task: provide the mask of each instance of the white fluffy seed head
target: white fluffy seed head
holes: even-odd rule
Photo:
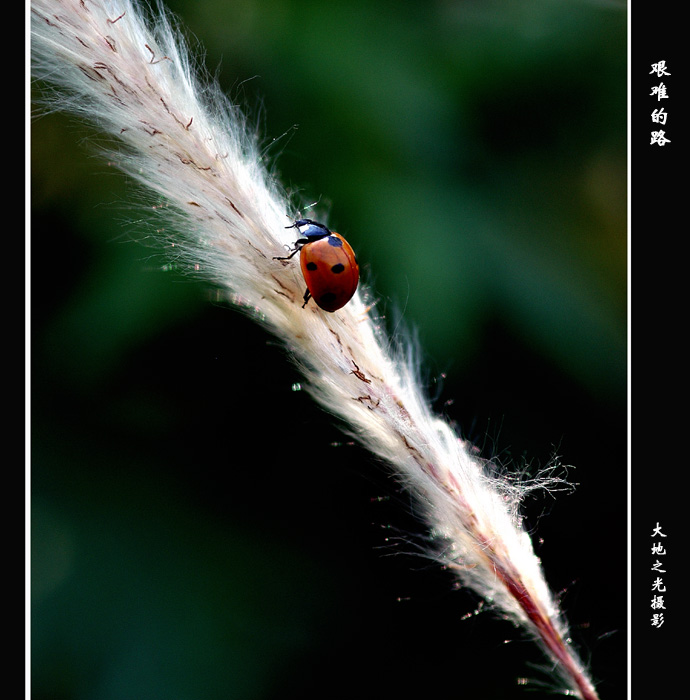
[[[306,377],[306,386],[325,409],[343,420],[349,432],[386,463],[415,498],[438,543],[437,558],[455,570],[460,580],[534,635],[557,664],[573,691],[589,699],[596,697],[572,651],[560,656],[567,634],[517,511],[528,487],[496,475],[491,464],[478,459],[446,422],[432,413],[420,389],[414,355],[407,346],[394,353],[371,307],[368,290],[360,289],[344,309],[328,314],[312,303],[302,309],[303,281],[296,256],[288,261],[276,261],[296,239],[295,229],[288,228],[296,212],[265,166],[256,136],[248,130],[240,112],[212,83],[201,83],[170,20],[160,11],[145,21],[140,7],[129,0],[34,0],[32,7],[32,60],[35,75],[54,87],[47,107],[72,113],[96,125],[118,145],[108,159],[166,203],[157,210],[174,236],[175,254],[229,294],[228,298],[281,338]],[[545,638],[541,623],[548,626],[555,641]]]

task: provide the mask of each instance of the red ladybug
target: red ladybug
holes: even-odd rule
[[[288,260],[301,250],[300,265],[307,287],[304,297],[303,309],[312,296],[318,306],[328,312],[333,312],[345,306],[355,293],[359,279],[359,269],[355,253],[346,240],[339,234],[331,231],[324,225],[309,219],[298,219],[289,228],[298,228],[302,237],[297,240],[288,256],[274,258],[280,260]]]

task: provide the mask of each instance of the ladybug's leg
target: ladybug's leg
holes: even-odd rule
[[[292,258],[296,253],[300,251],[304,244],[308,243],[309,239],[304,238],[302,239],[298,239],[295,243],[295,248],[291,249],[289,255],[282,257],[278,257],[274,256],[273,259],[278,260],[288,260]]]
[[[304,309],[311,297],[311,295],[308,288],[306,290],[303,297],[304,301],[304,303],[302,306]]]
[[[292,258],[296,253],[300,251],[301,247],[300,245],[300,247],[296,247],[292,249],[289,255],[280,257],[278,256],[274,256],[273,259],[276,260],[288,260]]]

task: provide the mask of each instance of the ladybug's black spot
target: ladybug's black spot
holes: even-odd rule
[[[341,273],[345,269],[343,264],[341,263],[337,263],[331,267],[331,271],[335,274],[337,274]]]
[[[313,271],[317,269],[317,265],[315,262],[311,261],[309,262],[308,262],[306,266],[308,270]]]
[[[343,243],[341,239],[336,236],[330,235],[327,240],[328,240],[329,245],[333,246],[334,247],[342,247]]]
[[[319,302],[324,305],[327,306],[331,304],[336,300],[336,296],[333,292],[327,292],[319,297]]]

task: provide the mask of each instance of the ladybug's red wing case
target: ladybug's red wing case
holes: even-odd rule
[[[300,257],[301,268],[309,293],[305,295],[305,306],[309,296],[313,297],[318,306],[327,312],[333,312],[345,306],[355,293],[359,279],[359,269],[354,251],[344,238],[332,231],[328,236],[302,246]]]

